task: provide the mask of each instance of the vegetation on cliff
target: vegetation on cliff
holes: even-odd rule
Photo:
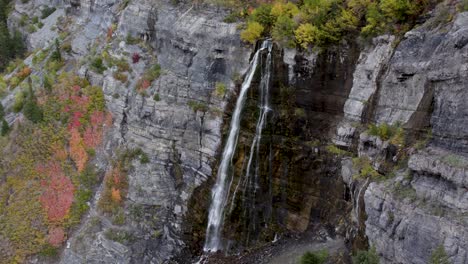
[[[5,263],[23,262],[28,255],[39,253],[49,255],[65,241],[69,229],[80,222],[82,216],[88,209],[88,202],[92,196],[92,191],[98,179],[96,172],[89,162],[102,141],[105,126],[110,125],[112,118],[106,111],[103,94],[99,87],[90,86],[87,81],[69,74],[63,74],[57,77],[57,82],[48,90],[43,87],[36,87],[33,92],[31,81],[24,97],[24,102],[20,108],[26,118],[16,122],[9,133],[0,139],[3,154],[0,157],[0,244],[3,248],[0,256]]]
[[[306,49],[311,45],[321,47],[339,42],[343,38],[360,34],[366,37],[386,33],[401,34],[410,29],[416,22],[417,18],[436,2],[436,0],[419,0],[415,1],[405,0],[380,0],[376,1],[366,0],[313,0],[291,1],[282,0],[270,1],[240,1],[236,3],[227,0],[214,2],[232,7],[234,11],[225,21],[231,22],[241,19],[246,19],[246,26],[240,36],[245,42],[254,43],[262,37],[271,37],[280,44],[291,47],[299,46]]]

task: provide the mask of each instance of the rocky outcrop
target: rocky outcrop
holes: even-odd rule
[[[352,143],[352,139],[355,133],[357,128],[365,116],[365,110],[370,108],[371,98],[376,92],[380,83],[381,73],[386,68],[388,61],[391,57],[393,50],[393,43],[396,37],[390,36],[383,36],[374,39],[372,44],[362,51],[353,75],[353,85],[344,106],[344,117],[338,126],[336,136],[333,141],[337,145],[346,147],[350,147]]]
[[[407,129],[407,133],[418,133],[428,127],[432,127],[432,139],[429,148],[410,153],[408,171],[398,171],[395,178],[379,183],[372,183],[365,193],[365,207],[367,216],[366,231],[370,244],[376,246],[383,263],[428,263],[432,252],[439,246],[443,246],[449,257],[451,263],[464,263],[468,260],[466,239],[467,235],[467,215],[466,158],[462,155],[466,152],[465,139],[468,129],[464,115],[465,98],[468,93],[466,79],[466,64],[463,60],[467,52],[463,39],[467,38],[467,13],[458,14],[452,24],[435,27],[432,20],[407,33],[396,49],[383,78],[374,107],[373,118],[376,122],[394,124],[399,122]],[[360,150],[360,156],[364,155],[382,160],[391,158],[385,150],[386,145],[374,140],[370,144],[367,136],[360,136],[361,145],[373,146]]]
[[[168,1],[149,2],[145,1],[133,1],[126,6],[118,2],[106,3],[113,7],[106,9],[97,4],[82,2],[71,6],[78,22],[84,23],[72,38],[72,47],[77,57],[87,54],[90,48],[103,52],[101,36],[105,36],[113,21],[118,21],[109,52],[111,56],[125,58],[131,65],[128,83],[123,83],[113,78],[114,69],[109,69],[102,74],[95,74],[85,66],[78,71],[96,84],[102,84],[108,107],[114,118],[114,126],[105,145],[109,156],[118,148],[140,148],[149,156],[149,163],[145,164],[135,161],[129,176],[129,191],[125,208],[126,221],[123,226],[116,226],[102,218],[97,226],[93,209],[84,225],[70,241],[70,246],[66,249],[61,263],[96,262],[119,263],[147,262],[160,263],[170,258],[185,245],[181,239],[182,221],[187,211],[187,203],[194,189],[212,175],[212,168],[221,139],[222,114],[228,99],[234,88],[233,76],[243,73],[248,65],[250,48],[241,45],[235,24],[224,24],[217,10],[210,7],[202,10],[183,5],[174,6]],[[157,63],[161,66],[161,76],[143,93],[135,91],[141,75]],[[106,232],[121,232],[129,237],[122,242],[110,240]],[[224,83],[228,93],[219,95],[214,92],[216,83]],[[138,63],[132,64],[131,55],[137,53],[142,57]],[[129,35],[139,44],[127,42]]]

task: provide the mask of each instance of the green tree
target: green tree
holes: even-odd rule
[[[24,47],[23,40],[21,35],[18,31],[14,31],[13,37],[10,35],[10,31],[8,30],[7,21],[7,15],[9,0],[0,0],[0,61],[0,71],[7,65],[8,61],[24,52]]]
[[[432,252],[431,257],[430,263],[433,264],[450,264],[448,257],[445,250],[443,246],[439,246]]]
[[[62,59],[60,48],[60,45],[58,39],[56,39],[55,42],[55,49],[53,53],[51,55],[51,59],[55,61],[59,61],[59,63]]]
[[[263,4],[254,10],[251,16],[252,21],[258,22],[259,23],[265,28],[269,31],[275,22],[276,18],[275,17],[272,13],[272,5],[270,4]]]
[[[318,33],[318,28],[309,23],[305,23],[307,24],[302,24],[296,29],[294,33],[297,41],[302,48],[306,49],[310,44],[314,43],[317,37]]]
[[[1,102],[0,104],[0,120],[2,120],[3,119],[5,115],[4,108]]]
[[[38,123],[42,121],[43,119],[43,113],[42,109],[38,106],[36,98],[33,91],[32,86],[31,78],[28,78],[29,85],[28,88],[28,95],[27,95],[25,103],[23,107],[23,112],[24,116],[34,123]]]
[[[284,15],[283,15],[279,17],[278,18],[272,30],[272,35],[273,39],[283,45],[290,47],[294,46],[294,29],[296,28],[296,24],[293,19],[288,16]]]
[[[252,44],[256,44],[254,43],[261,37],[263,32],[264,32],[264,28],[260,23],[253,21],[254,22],[249,22],[246,29],[243,31],[242,31],[240,36],[243,41],[248,42]]]
[[[3,136],[7,135],[8,131],[9,133],[10,128],[8,124],[5,119],[2,120],[1,133],[0,132],[1,136]]]

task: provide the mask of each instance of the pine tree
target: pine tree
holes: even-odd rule
[[[3,136],[7,135],[10,129],[9,125],[8,124],[4,118],[2,121],[1,132],[1,136]]]
[[[31,78],[28,78],[29,85],[28,88],[28,94],[23,109],[23,113],[25,117],[32,121],[34,123],[38,123],[42,121],[43,117],[43,113],[41,108],[37,105],[36,98],[32,89],[32,83]]]
[[[58,39],[56,39],[55,42],[55,49],[51,56],[51,59],[57,61],[61,61],[62,59],[61,53],[60,50],[60,45]]]
[[[5,114],[3,105],[0,103],[0,120],[2,120],[4,118]]]

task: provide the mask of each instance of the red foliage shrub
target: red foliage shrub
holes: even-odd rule
[[[61,222],[69,212],[71,206],[73,201],[74,193],[74,187],[70,179],[64,175],[64,173],[58,162],[51,162],[47,165],[38,167],[37,171],[44,174],[48,177],[41,182],[45,190],[40,197],[41,206],[45,209],[50,222]]]
[[[107,33],[107,40],[113,39],[112,38],[114,30],[112,26],[108,28]]]
[[[55,247],[59,247],[65,240],[65,233],[62,227],[51,227],[49,230],[48,241],[51,245]]]
[[[77,128],[72,128],[70,132],[70,142],[69,140],[70,148],[70,155],[73,161],[75,162],[78,172],[82,172],[84,169],[88,160],[88,156],[86,150],[85,151],[83,140]]]
[[[132,57],[132,60],[133,64],[138,63],[141,58],[139,54],[138,53],[134,53]]]
[[[80,112],[74,112],[72,116],[71,121],[68,127],[69,130],[73,130],[72,129],[81,127],[81,122],[80,120],[83,116],[84,115]]]

